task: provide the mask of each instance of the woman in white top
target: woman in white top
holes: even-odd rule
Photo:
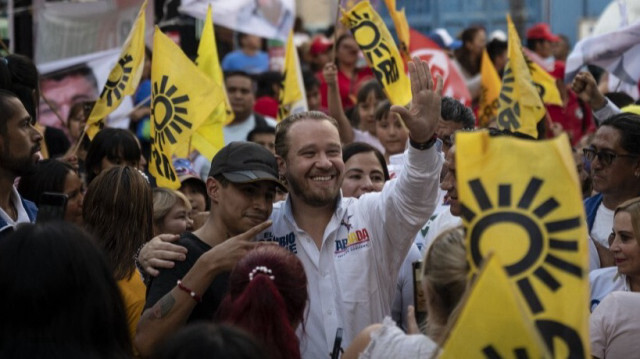
[[[591,311],[612,291],[625,291],[640,292],[640,196],[624,202],[616,208],[614,216],[613,231],[609,237],[610,250],[614,258],[616,266],[595,270],[590,273],[591,291]]]
[[[446,324],[455,317],[460,309],[460,301],[467,287],[469,268],[466,258],[466,252],[464,242],[464,233],[461,226],[444,232],[435,239],[425,256],[423,261],[421,282],[424,293],[428,319],[424,328],[425,335],[421,334],[415,324],[408,330],[408,335],[399,330],[390,318],[386,317],[382,324],[374,324],[364,329],[354,340],[344,353],[341,359],[409,358],[429,358],[436,352],[444,337]],[[413,318],[412,307],[408,315]]]

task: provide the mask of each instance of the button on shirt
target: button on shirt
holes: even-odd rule
[[[385,316],[390,315],[398,272],[417,232],[430,216],[436,206],[440,172],[442,160],[433,148],[423,152],[409,147],[402,174],[395,180],[388,181],[380,193],[366,193],[358,199],[338,197],[335,211],[324,232],[322,245],[320,251],[310,236],[297,226],[291,210],[290,199],[276,204],[271,217],[273,224],[271,228],[257,236],[257,240],[275,241],[297,255],[303,264],[308,281],[309,309],[304,325],[304,332],[298,328],[302,357],[326,359],[332,348],[337,328],[344,328],[342,345],[345,349],[357,334],[368,325],[382,322]]]

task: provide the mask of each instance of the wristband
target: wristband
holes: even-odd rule
[[[179,289],[189,294],[197,303],[201,303],[202,301],[202,297],[187,287],[183,285],[181,280],[177,280],[177,285]]]
[[[420,150],[426,150],[430,148],[436,143],[438,136],[434,133],[432,137],[428,141],[420,143],[416,142],[409,135],[409,143],[412,147],[417,149]]]

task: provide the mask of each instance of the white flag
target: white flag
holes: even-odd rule
[[[640,75],[640,35],[640,21],[636,21],[634,24],[606,34],[589,37],[578,42],[569,56],[566,63],[565,82],[570,82],[581,68],[585,65],[596,65],[602,67],[622,81],[633,85],[637,85]]]

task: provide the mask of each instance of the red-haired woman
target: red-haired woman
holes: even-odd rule
[[[228,292],[218,310],[218,320],[238,326],[254,336],[268,352],[270,359],[300,359],[299,341],[294,330],[302,323],[304,312],[308,299],[307,280],[303,266],[297,256],[278,246],[272,245],[263,245],[249,252],[236,266],[230,275]]]

